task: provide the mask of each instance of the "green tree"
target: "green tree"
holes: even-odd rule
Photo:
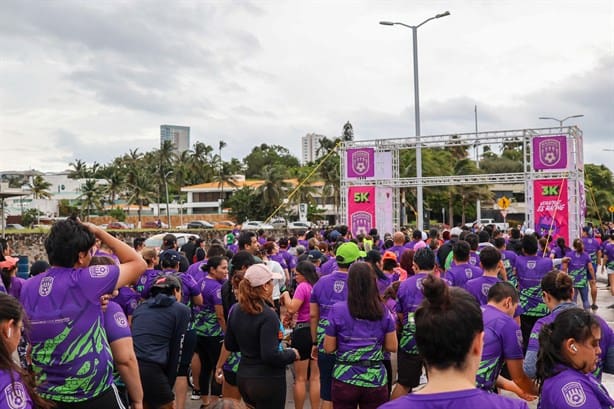
[[[138,225],[141,226],[142,218],[142,208],[147,205],[156,198],[156,193],[152,187],[151,177],[146,173],[142,171],[138,171],[134,174],[134,178],[133,182],[128,184],[129,192],[128,198],[127,200],[130,205],[134,204],[138,205],[137,216],[138,214]]]
[[[69,171],[68,177],[74,179],[76,179],[87,178],[88,174],[87,164],[86,162],[79,159],[77,159],[73,162],[69,163],[69,166],[73,167],[73,169]]]
[[[246,170],[245,172],[246,178],[257,178],[262,173],[262,169],[266,166],[280,167],[286,169],[297,167],[300,165],[298,159],[291,154],[287,148],[279,145],[273,145],[261,144],[261,145],[254,147],[250,153],[243,160],[246,166]]]
[[[224,207],[229,208],[229,215],[240,223],[247,220],[264,220],[267,216],[263,208],[263,204],[261,196],[255,189],[246,186],[235,191],[231,197],[224,201]]]
[[[609,214],[608,207],[614,205],[614,178],[611,170],[604,165],[585,164],[584,170],[585,174],[586,197],[587,211],[587,217],[601,222],[605,216]]]
[[[278,207],[281,205],[287,194],[290,184],[285,180],[286,174],[285,170],[279,166],[273,166],[266,166],[261,169],[260,178],[263,179],[263,183],[257,188],[257,192],[261,195],[263,204],[268,212],[267,217]]]
[[[115,205],[116,200],[125,189],[125,179],[124,175],[119,168],[113,168],[110,173],[106,178],[107,184],[105,187],[105,192],[108,196],[108,200],[112,207]]]
[[[34,199],[49,199],[52,197],[49,191],[51,184],[42,177],[43,176],[38,175],[33,178],[31,183],[28,185],[31,191]]]
[[[353,127],[349,121],[348,121],[344,124],[343,129],[343,131],[341,139],[344,141],[353,141],[354,139],[354,132]]]
[[[21,224],[29,228],[36,222],[37,222],[39,216],[43,215],[43,213],[37,209],[33,208],[24,211],[21,220]]]
[[[92,209],[100,211],[103,209],[103,194],[104,196],[103,188],[97,184],[97,180],[93,179],[86,179],[85,183],[81,187],[81,193],[78,197],[81,203],[81,210],[82,214],[85,210],[85,219],[89,221]]]

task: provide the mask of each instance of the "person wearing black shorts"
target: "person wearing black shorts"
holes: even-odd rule
[[[174,395],[172,391],[177,374],[177,368],[182,356],[185,336],[190,320],[190,309],[179,301],[182,297],[180,280],[173,275],[167,275],[156,278],[150,290],[151,297],[138,307],[134,312],[132,324],[133,340],[139,368],[144,397],[144,408],[171,409],[174,405]]]

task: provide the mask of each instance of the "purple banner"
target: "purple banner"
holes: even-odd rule
[[[346,152],[347,156],[346,165],[348,178],[357,178],[374,177],[375,171],[374,148],[361,148],[359,149],[348,149]]]
[[[532,139],[533,155],[533,166],[535,170],[545,170],[566,169],[568,165],[567,144],[567,140],[566,136],[563,135],[559,136],[537,137]]]

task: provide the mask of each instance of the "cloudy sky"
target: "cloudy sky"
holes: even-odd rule
[[[132,148],[147,151],[159,145],[159,124],[174,124],[191,126],[191,143],[201,141],[216,147],[220,138],[228,144],[223,156],[242,158],[258,143],[282,144],[299,157],[300,136],[313,132],[333,137],[339,135],[346,120],[352,122],[357,139],[414,136],[411,29],[378,25],[379,20],[393,20],[413,25],[448,9],[452,15],[428,23],[418,30],[422,135],[474,131],[474,105],[478,105],[478,122],[480,131],[558,126],[557,122],[538,120],[539,116],[565,117],[582,113],[585,117],[565,123],[578,125],[585,134],[585,161],[614,167],[614,143],[614,3],[610,0],[566,0],[358,1],[113,1],[93,2],[4,0],[0,17],[0,114],[2,154],[0,169],[58,171],[76,159],[105,163]]]

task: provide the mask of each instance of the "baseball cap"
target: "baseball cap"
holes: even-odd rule
[[[266,265],[262,264],[255,264],[249,267],[248,267],[245,273],[244,278],[250,283],[251,287],[258,287],[263,285],[273,279],[280,279],[284,277],[280,273],[272,272]]]
[[[234,234],[230,233],[226,235],[226,244],[233,244],[235,239],[235,238]]]
[[[527,235],[531,235],[535,233],[535,230],[530,228],[526,228],[524,234]]]
[[[462,232],[462,229],[458,227],[453,227],[450,231],[450,236],[460,236]]]
[[[178,278],[172,275],[162,275],[157,277],[152,285],[152,290],[153,288],[162,289],[181,289],[181,284]]]
[[[397,257],[395,253],[391,251],[386,251],[383,256],[382,259],[382,261],[389,259],[394,261],[397,262]]]
[[[315,260],[322,259],[323,255],[319,250],[313,250],[309,251],[309,257],[310,259]]]
[[[9,256],[5,256],[5,260],[0,262],[0,269],[11,269],[17,265],[19,260],[18,258]]]
[[[365,252],[361,251],[357,245],[353,242],[346,242],[337,248],[336,253],[336,259],[338,263],[343,264],[349,264],[366,255]]]
[[[171,262],[172,264],[177,263],[181,260],[181,254],[174,250],[169,250],[171,249],[167,250],[164,250],[160,255],[160,261],[163,262],[161,261]]]

